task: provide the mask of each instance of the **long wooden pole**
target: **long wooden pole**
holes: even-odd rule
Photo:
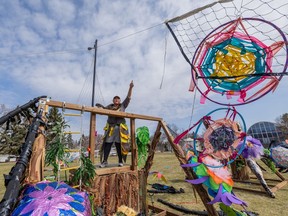
[[[183,151],[180,146],[175,144],[174,141],[173,137],[167,127],[165,122],[161,121],[161,125],[166,135],[168,140],[171,145],[174,152],[181,165],[186,164],[188,163],[183,152]],[[216,210],[213,205],[209,204],[208,204],[211,200],[207,192],[201,184],[196,184],[198,185],[193,185],[195,189],[200,197],[204,205],[205,206],[209,216],[217,216],[218,214]],[[197,179],[197,175],[195,174],[191,168],[183,168],[184,171],[188,178],[189,179]]]

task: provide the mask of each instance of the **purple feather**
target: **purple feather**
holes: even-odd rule
[[[211,201],[207,204],[215,204],[217,202],[221,202],[222,192],[223,187],[222,184],[220,184],[217,194],[214,199],[214,200]]]
[[[199,163],[195,162],[197,163],[189,164],[184,164],[180,166],[182,167],[195,167],[201,164]]]
[[[232,194],[226,193],[222,194],[225,196],[222,196],[222,202],[227,206],[233,205],[231,204],[233,203],[230,199],[230,195]]]
[[[223,187],[221,183],[220,185],[217,194],[214,199],[210,202],[207,204],[215,204],[217,202],[221,202],[228,206],[235,204],[247,206],[246,202],[243,201],[236,197],[235,195],[225,191],[223,194]]]
[[[245,146],[242,152],[242,156],[245,158],[260,158],[263,153],[263,147],[260,141],[259,140],[254,138],[250,136],[247,136]],[[238,152],[241,148],[243,144],[243,142],[241,142],[237,147]]]
[[[204,176],[204,177],[196,179],[190,180],[185,180],[188,182],[192,184],[200,184],[204,182],[209,179],[209,176]]]

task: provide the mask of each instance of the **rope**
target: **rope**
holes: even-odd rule
[[[194,94],[192,107],[191,111],[190,120],[188,128],[190,128],[191,127],[194,114],[195,105],[196,99],[196,95],[197,91],[194,91]],[[195,81],[198,82],[198,80]],[[196,84],[197,86],[197,83]]]
[[[164,53],[163,66],[163,72],[161,81],[160,85],[160,89],[162,89],[162,86],[163,82],[166,69],[166,62],[167,48],[167,34],[166,32],[165,39],[165,49]]]

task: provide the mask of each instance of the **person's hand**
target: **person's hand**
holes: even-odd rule
[[[133,88],[134,86],[133,79],[130,84],[130,88]]]
[[[103,108],[103,105],[99,104],[101,103],[96,103],[95,106],[99,108]]]

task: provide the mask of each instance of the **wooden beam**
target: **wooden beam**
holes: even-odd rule
[[[174,139],[167,127],[165,122],[161,121],[161,125],[174,152],[181,165],[185,164],[189,163],[188,162],[185,157],[184,153],[180,145],[176,145],[174,142]],[[198,185],[193,185],[193,186],[197,192],[201,199],[207,211],[209,216],[215,216],[219,214],[217,212],[213,205],[209,204],[208,204],[211,200],[207,192],[202,185],[203,184],[196,184]],[[191,168],[183,168],[184,171],[189,179],[197,179],[197,175],[195,173]]]
[[[256,193],[254,192],[259,193],[263,193],[267,194],[265,190],[264,192],[264,189],[261,187],[257,188],[260,190],[248,188],[239,187],[234,185],[233,188],[233,189],[237,189],[249,192],[251,192]]]
[[[140,205],[142,209],[140,210],[146,215],[148,215],[147,197],[147,181],[149,173],[150,170],[152,166],[155,153],[156,146],[159,141],[161,134],[161,126],[160,121],[157,126],[156,130],[154,134],[153,139],[150,145],[150,148],[148,152],[148,156],[146,162],[144,166],[141,170],[142,171],[140,176],[141,185],[139,190],[142,195],[141,200],[142,203]]]
[[[131,136],[130,134],[131,140],[131,170],[137,170],[137,149],[136,145],[135,128],[135,119],[130,119],[130,126],[131,134],[130,132]]]
[[[270,190],[273,192],[273,193],[285,186],[287,183],[286,179],[285,181],[283,181],[279,183]]]
[[[128,166],[124,166],[122,167],[116,167],[100,168],[95,170],[96,174],[97,175],[99,176],[103,175],[107,175],[116,173],[120,173],[125,172],[125,173],[130,172],[134,172],[136,171],[131,171],[130,167]]]
[[[145,164],[144,169],[147,173],[146,174],[148,177],[148,174],[152,166],[153,161],[155,153],[157,142],[158,144],[161,134],[161,126],[160,121],[157,126],[156,130],[154,134],[153,139],[151,142],[150,147],[148,154],[148,156]]]
[[[116,111],[100,108],[81,105],[63,102],[55,101],[50,100],[52,101],[47,101],[47,103],[46,104],[53,107],[63,108],[64,107],[68,109],[81,111],[85,112],[89,112],[101,115],[108,115],[117,117],[121,117],[128,118],[145,120],[156,121],[162,121],[162,118],[144,115]]]
[[[95,139],[96,123],[96,115],[95,113],[91,113],[90,116],[90,125],[89,142],[89,147],[90,149],[89,156],[92,163],[93,165],[95,161]]]

